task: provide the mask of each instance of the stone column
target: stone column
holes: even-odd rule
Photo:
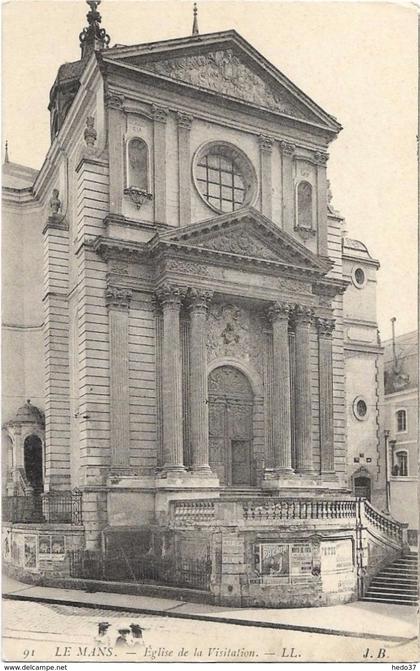
[[[260,154],[261,176],[261,210],[262,214],[271,219],[272,215],[272,155],[273,139],[267,136],[259,135]]]
[[[273,353],[272,394],[272,419],[273,425],[272,429],[273,441],[274,465],[275,471],[280,475],[290,475],[292,471],[291,450],[291,430],[290,367],[288,324],[289,317],[292,307],[286,303],[275,303],[269,308],[268,317],[272,323]]]
[[[296,463],[296,472],[309,475],[313,473],[311,422],[311,380],[310,357],[310,327],[313,315],[312,309],[302,305],[297,305],[294,313],[295,321],[295,343],[296,354],[295,377],[295,391]]]
[[[154,211],[155,223],[166,223],[166,162],[167,158],[166,153],[166,126],[168,111],[166,108],[158,107],[153,105],[152,111],[154,123],[153,130],[153,138],[154,192]]]
[[[179,180],[179,226],[185,226],[191,223],[191,176],[190,153],[190,134],[192,123],[192,116],[185,113],[178,112],[177,116],[178,128],[178,158]]]
[[[328,195],[327,174],[326,165],[328,158],[328,154],[323,152],[314,152],[314,160],[316,164],[317,187],[317,191],[316,195],[317,199],[317,221],[318,243],[318,254],[321,255],[328,256],[328,213],[327,209],[328,199]]]
[[[183,460],[182,397],[182,377],[180,331],[180,313],[181,303],[186,291],[173,285],[164,285],[157,292],[157,297],[161,304],[163,316],[163,335],[161,364],[162,376],[162,387],[161,391],[162,405],[163,435],[163,472],[185,471]]]
[[[319,377],[320,449],[321,474],[335,474],[334,455],[333,401],[333,375],[332,352],[332,334],[334,329],[335,323],[334,319],[321,318],[317,318],[319,361]]]
[[[130,437],[129,414],[129,372],[128,329],[129,309],[132,293],[130,289],[108,286],[105,293],[105,299],[109,315],[110,363],[110,428],[111,450],[111,470],[118,471],[128,471],[130,467]]]
[[[121,215],[124,186],[124,115],[123,111],[124,97],[120,95],[110,93],[105,96],[105,104],[108,111],[108,137],[109,159],[109,202],[110,213]]]
[[[295,213],[295,193],[293,168],[295,145],[284,141],[280,143],[282,159],[282,229],[292,235],[294,235]]]
[[[206,344],[207,330],[206,326],[208,307],[211,301],[213,292],[199,289],[191,288],[188,294],[188,307],[190,314],[190,406],[191,428],[192,462],[193,471],[211,475],[209,464],[209,457],[207,379],[207,353]]]

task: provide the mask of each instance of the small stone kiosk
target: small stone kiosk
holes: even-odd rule
[[[199,36],[196,20],[192,36],[144,45],[110,47],[95,1],[89,2],[88,25],[81,35],[81,60],[60,67],[50,94],[51,146],[40,172],[31,177],[22,167],[5,166],[11,187],[4,187],[5,215],[12,231],[17,216],[30,239],[39,283],[32,281],[26,293],[42,285],[42,296],[32,296],[44,316],[41,338],[32,332],[32,359],[26,362],[29,378],[37,365],[44,370],[45,389],[38,394],[45,416],[28,405],[6,424],[9,455],[4,550],[5,566],[23,579],[48,582],[51,578],[129,581],[132,591],[152,582],[180,588],[217,603],[243,606],[320,605],[347,601],[361,595],[373,572],[402,550],[402,527],[375,509],[382,506],[384,475],[380,468],[380,394],[377,375],[352,381],[347,362],[359,354],[366,365],[377,366],[382,351],[378,343],[366,345],[356,333],[350,347],[346,336],[351,319],[360,325],[363,318],[346,310],[346,293],[352,280],[343,270],[342,218],[332,208],[327,177],[328,147],[342,127],[233,30]],[[377,457],[372,475],[372,502],[356,500],[351,491],[346,424],[360,419],[348,412],[347,385],[355,384],[358,395],[373,394],[375,401],[362,438]],[[370,264],[369,293],[357,295],[356,307],[374,293],[376,264]],[[34,436],[25,462],[23,425]],[[376,331],[374,314],[365,328]],[[30,328],[23,319],[21,334]]]

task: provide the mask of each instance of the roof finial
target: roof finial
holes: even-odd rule
[[[6,140],[5,143],[5,148],[4,163],[9,163],[8,146],[8,140]]]
[[[193,8],[193,18],[192,35],[198,35],[199,33],[198,20],[197,16],[198,12],[197,8],[197,4],[195,1]]]
[[[91,9],[86,16],[89,25],[83,29],[79,36],[81,50],[82,52],[82,59],[89,55],[94,51],[98,51],[107,48],[110,41],[110,37],[100,25],[102,18],[97,9],[102,0],[85,0]]]

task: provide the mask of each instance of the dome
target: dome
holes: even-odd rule
[[[16,423],[33,423],[44,424],[44,415],[35,405],[34,407],[31,403],[29,399],[25,405],[19,408],[16,414],[14,421]]]

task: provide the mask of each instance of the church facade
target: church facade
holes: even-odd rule
[[[379,565],[402,550],[402,527],[381,514],[384,498],[381,362],[375,311],[376,263],[363,244],[343,236],[343,220],[332,207],[327,176],[328,146],[342,129],[336,119],[320,108],[233,30],[142,45],[109,47],[95,3],[89,3],[88,25],[81,37],[82,60],[61,66],[50,94],[51,147],[38,174],[8,161],[4,167],[5,235],[12,251],[6,260],[5,290],[11,281],[21,297],[6,297],[4,342],[10,354],[5,365],[6,402],[4,431],[5,491],[9,500],[40,496],[42,504],[36,523],[14,517],[5,531],[16,545],[5,564],[35,576],[83,574],[83,560],[77,570],[75,556],[117,557],[119,550],[144,575],[141,557],[153,556],[160,567],[172,557],[179,568],[196,559],[207,569],[206,591],[219,603],[320,605],[355,598]],[[45,558],[47,535],[63,537],[55,564]],[[32,268],[28,276],[18,273],[22,253]],[[66,505],[71,518],[59,517]]]

